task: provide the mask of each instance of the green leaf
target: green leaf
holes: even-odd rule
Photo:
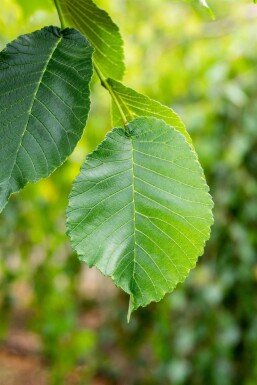
[[[77,28],[79,30],[88,38],[95,50],[94,59],[101,72],[106,78],[111,77],[121,81],[125,68],[124,61],[123,42],[119,30],[117,26],[106,12],[96,6],[92,0],[56,0],[60,7],[65,20],[73,27]]]
[[[0,134],[1,138],[0,151],[0,212],[4,208],[11,193],[18,191],[30,181],[34,182],[48,175],[63,162],[72,151],[82,134],[85,126],[90,106],[89,93],[89,84],[92,74],[92,48],[84,36],[74,29],[66,29],[62,31],[56,27],[47,27],[39,31],[20,37],[8,45],[6,49],[0,53]]]
[[[166,292],[171,292],[179,282],[183,282],[190,270],[195,266],[198,256],[203,253],[204,245],[210,234],[210,227],[213,221],[211,210],[213,205],[197,156],[185,139],[179,132],[162,121],[152,117],[141,117],[133,120],[125,130],[121,128],[113,129],[95,151],[88,156],[79,176],[74,183],[70,197],[67,213],[67,228],[73,246],[80,258],[91,266],[95,265],[105,275],[111,276],[117,286],[121,288],[130,295],[129,317],[132,311],[153,301],[159,301]]]
[[[123,110],[128,121],[135,117],[142,116],[152,116],[164,120],[165,122],[179,131],[184,135],[189,143],[192,144],[191,138],[179,116],[170,108],[148,97],[137,92],[130,88],[124,86],[123,84],[112,79],[108,79],[108,82],[112,89],[119,103],[123,108]],[[112,109],[113,125],[117,126],[124,125],[118,109],[114,100],[112,104]]]

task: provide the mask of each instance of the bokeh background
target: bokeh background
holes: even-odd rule
[[[129,325],[126,321],[128,298],[95,269],[89,269],[78,261],[65,233],[65,210],[72,181],[78,173],[87,153],[96,147],[111,127],[109,96],[95,78],[92,83],[92,104],[90,118],[82,140],[65,164],[48,178],[34,185],[30,184],[19,194],[13,196],[0,218],[0,385],[207,385],[257,385],[257,120],[257,7],[249,0],[227,0],[211,1],[217,21],[211,21],[207,12],[196,13],[186,2],[167,0],[96,0],[97,4],[107,10],[120,27],[125,43],[127,72],[123,83],[172,107],[180,114],[192,137],[206,176],[215,204],[214,212],[215,222],[204,254],[185,282],[158,304],[153,304],[134,313]],[[17,36],[51,24],[59,25],[57,15],[51,3],[45,0],[1,0],[0,25],[0,49]]]

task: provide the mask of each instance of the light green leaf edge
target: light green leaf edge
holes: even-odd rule
[[[176,129],[185,136],[188,142],[192,147],[192,140],[185,126],[179,116],[170,108],[134,90],[123,85],[123,84],[112,79],[108,79],[107,81],[116,97],[129,123],[133,118],[141,116],[152,116],[164,120],[168,124]],[[113,99],[112,104],[112,118],[113,126],[119,127],[123,125],[123,121],[121,117],[115,101]]]
[[[19,37],[8,45],[0,54],[0,134],[1,138],[0,151],[0,212],[2,211],[12,193],[17,192],[29,182],[34,182],[51,174],[56,168],[62,164],[71,153],[83,133],[90,107],[90,93],[89,84],[91,80],[93,70],[92,59],[93,48],[81,33],[73,29],[66,29],[62,31],[57,27],[46,27],[38,31]]]
[[[118,80],[122,80],[125,69],[124,58],[123,41],[118,27],[111,19],[107,12],[97,7],[95,3],[91,0],[55,0],[64,19],[72,27],[76,28],[88,38],[95,50],[94,55],[94,60],[104,77],[111,77]]]
[[[213,204],[202,170],[195,153],[182,135],[163,121],[152,117],[139,117],[129,123],[126,131],[121,128],[113,129],[95,151],[88,155],[79,175],[73,185],[67,210],[67,229],[72,245],[81,260],[86,262],[90,267],[95,266],[105,275],[112,277],[116,286],[121,288],[131,296],[128,313],[128,321],[132,312],[140,306],[145,306],[154,301],[159,301],[167,292],[171,292],[179,282],[183,282],[191,269],[195,267],[198,257],[203,253],[205,242],[209,239],[211,226],[213,222],[212,211]]]

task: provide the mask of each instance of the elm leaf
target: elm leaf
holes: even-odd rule
[[[121,81],[125,68],[124,62],[123,41],[117,25],[112,20],[106,11],[101,9],[91,0],[56,0],[63,16],[70,26],[76,28],[88,38],[95,50],[94,55],[94,59],[97,66],[105,77],[111,77]]]
[[[108,79],[108,82],[111,87],[113,92],[121,105],[128,122],[133,118],[141,116],[152,116],[163,120],[170,125],[182,133],[186,138],[188,142],[192,145],[192,141],[190,136],[183,123],[179,116],[170,108],[132,89],[125,86],[121,83],[112,79]],[[119,126],[123,124],[123,122],[116,104],[115,101],[112,101],[112,118],[114,126]]]
[[[159,301],[167,292],[171,292],[179,282],[183,282],[203,252],[205,243],[210,235],[210,227],[213,221],[212,212],[212,203],[200,164],[195,153],[186,141],[184,136],[163,121],[152,117],[142,117],[132,120],[126,128],[114,128],[93,153],[89,154],[80,174],[75,181],[70,195],[67,213],[67,227],[73,248],[77,251],[79,258],[90,266],[96,266],[104,275],[111,276],[115,284],[130,295],[129,315],[140,306],[145,306],[153,301]]]
[[[79,32],[73,29],[60,30],[56,27],[46,27],[41,30],[21,36],[9,44],[0,54],[0,133],[1,137],[0,152],[0,213],[5,206],[10,195],[24,187],[30,181],[34,182],[49,175],[70,155],[81,136],[85,126],[90,106],[89,94],[90,95],[89,85],[92,75],[92,48],[84,36]]]

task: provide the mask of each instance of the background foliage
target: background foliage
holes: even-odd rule
[[[0,218],[0,337],[2,342],[0,352],[0,383],[20,385],[21,375],[13,382],[3,363],[3,355],[8,351],[40,357],[40,371],[37,378],[43,384],[131,384],[212,385],[254,385],[257,381],[257,266],[256,258],[257,242],[256,230],[257,226],[257,129],[257,97],[256,80],[257,61],[256,6],[245,0],[237,1],[209,2],[216,16],[216,21],[211,21],[208,14],[200,15],[184,2],[149,0],[145,2],[130,0],[98,0],[97,4],[107,9],[119,26],[124,37],[127,68],[124,83],[174,108],[182,117],[192,137],[213,195],[215,223],[204,255],[185,283],[161,302],[140,310],[133,317],[130,324],[126,323],[127,299],[97,272],[80,264],[71,249],[65,230],[64,213],[72,181],[77,174],[86,154],[97,145],[111,127],[108,95],[95,79],[92,84],[93,91],[91,113],[86,131],[78,147],[66,163],[49,178],[34,185],[28,185],[18,196],[14,195]],[[50,2],[13,0],[1,0],[0,29],[0,45],[2,49],[8,41],[19,35],[51,24],[58,25],[58,19]],[[26,336],[26,347],[21,342],[21,335]]]

